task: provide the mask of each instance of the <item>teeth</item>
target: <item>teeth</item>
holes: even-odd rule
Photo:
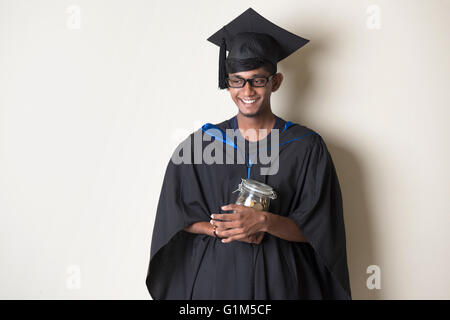
[[[256,100],[257,99],[251,100],[240,99],[242,100],[242,101],[248,104],[254,103]]]

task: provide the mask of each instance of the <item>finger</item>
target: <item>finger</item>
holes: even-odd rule
[[[226,221],[210,220],[210,223],[218,228],[227,229],[234,228],[239,226],[239,221],[233,220],[235,221]]]
[[[220,238],[222,238],[225,236],[221,235],[222,233],[230,229],[224,228],[216,227],[216,236]]]
[[[223,232],[230,229],[227,228],[216,228],[216,232]]]
[[[230,237],[227,237],[221,240],[221,242],[225,243],[229,243],[233,241],[241,240],[246,238],[246,234],[245,233],[241,233]]]
[[[223,238],[227,238],[235,236],[240,234],[244,234],[244,230],[241,228],[232,228],[228,229],[222,229],[217,232],[217,230],[216,228],[216,233],[219,237]]]
[[[221,209],[225,211],[229,211],[231,210],[235,213],[241,212],[244,207],[245,206],[234,204],[229,204],[221,207]]]
[[[211,215],[211,218],[214,220],[218,220],[229,221],[236,220],[238,217],[232,214],[219,214],[215,213]]]

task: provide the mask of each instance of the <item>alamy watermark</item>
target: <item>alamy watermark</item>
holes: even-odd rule
[[[371,30],[380,30],[381,28],[381,8],[377,5],[374,4],[369,6],[366,9],[366,13],[368,16],[366,22],[366,27]]]
[[[256,141],[258,137],[267,137],[268,129],[248,129],[241,134],[238,129],[226,129],[225,135],[222,130],[216,128],[210,128],[204,132],[201,129],[194,132],[178,146],[171,157],[171,161],[176,165],[183,164],[244,164],[248,163],[266,165],[270,164],[270,167],[260,167],[260,175],[272,175],[277,174],[279,167],[279,129],[272,129],[270,132],[270,146],[268,146],[269,139],[262,138]],[[245,146],[247,142],[249,146],[249,159],[246,159],[245,152]],[[211,141],[211,142],[204,147],[204,141]],[[249,142],[243,137],[249,137]]]
[[[66,8],[66,12],[68,15],[66,22],[66,27],[70,30],[77,30],[81,29],[81,10],[80,6],[76,5],[71,5]]]
[[[66,288],[69,290],[77,290],[81,288],[81,269],[79,265],[71,265],[67,267],[66,271],[68,275],[66,279]]]
[[[368,274],[373,273],[367,278],[366,285],[369,290],[377,289],[381,289],[381,270],[379,266],[377,265],[371,265],[367,267],[366,273]]]

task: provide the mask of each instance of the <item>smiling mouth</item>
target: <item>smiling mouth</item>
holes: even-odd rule
[[[238,99],[244,103],[244,105],[248,105],[249,106],[255,104],[258,99],[259,98],[253,99],[246,99],[240,98]]]

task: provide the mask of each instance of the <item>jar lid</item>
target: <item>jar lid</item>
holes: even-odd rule
[[[270,197],[272,199],[276,199],[277,196],[275,192],[272,187],[268,185],[258,181],[250,179],[241,179],[242,181],[240,185],[239,183],[239,187],[238,190],[242,190],[242,188],[258,193],[264,196]]]

